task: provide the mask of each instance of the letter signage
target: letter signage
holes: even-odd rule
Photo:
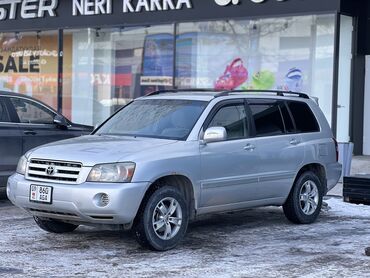
[[[93,28],[109,28],[114,26],[118,28],[125,28],[129,26],[147,26],[159,24],[171,24],[175,22],[192,22],[215,20],[222,20],[239,18],[243,19],[287,15],[329,13],[339,10],[338,0],[213,0],[0,0],[0,32],[22,32],[64,29]]]
[[[23,19],[31,19],[51,17],[58,17],[57,9],[64,5],[71,6],[70,14],[73,16],[82,16],[105,15],[114,13],[114,5],[116,8],[116,1],[110,0],[33,0],[0,0],[0,21]],[[206,1],[204,0],[120,0],[119,4],[123,7],[121,9],[122,14],[129,13],[156,12],[161,12],[175,10],[194,9],[194,5],[195,1]],[[221,6],[238,5],[242,4],[242,0],[213,0],[215,4]],[[255,3],[263,3],[269,0],[243,0]],[[286,0],[273,0],[281,2]],[[70,1],[70,3],[66,3],[66,1]]]
[[[42,18],[47,16],[54,17],[56,16],[56,9],[58,5],[58,0],[0,0],[0,21],[17,19],[17,13],[21,19],[29,19]]]

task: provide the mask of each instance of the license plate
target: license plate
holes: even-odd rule
[[[51,204],[52,202],[52,196],[53,188],[48,186],[45,186],[31,185],[30,190],[30,201],[33,202]]]

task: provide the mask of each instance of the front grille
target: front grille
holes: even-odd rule
[[[72,183],[76,183],[78,179],[80,172],[82,168],[82,164],[74,162],[54,161],[36,159],[32,159],[29,164],[27,174],[29,178],[37,180],[46,181],[63,182]]]

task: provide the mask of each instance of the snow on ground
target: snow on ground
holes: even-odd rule
[[[148,251],[138,246],[132,236],[128,233],[100,230],[96,228],[82,227],[72,234],[59,235],[49,234],[39,229],[33,222],[31,217],[7,203],[0,203],[0,277],[32,277],[160,277],[282,277],[370,277],[370,257],[364,256],[364,249],[370,245],[370,207],[347,204],[340,199],[330,198],[328,202],[330,210],[322,213],[317,223],[310,225],[292,225],[285,219],[281,208],[270,207],[204,217],[191,224],[186,237],[182,244],[174,250],[161,253]]]

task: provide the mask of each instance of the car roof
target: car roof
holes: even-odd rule
[[[27,98],[33,100],[34,100],[33,98],[23,94],[13,92],[9,91],[0,91],[0,96],[7,96],[22,97]]]
[[[55,110],[55,109],[43,102],[39,100],[29,96],[19,93],[17,93],[9,91],[0,91],[0,97],[15,97],[28,99],[34,102],[36,102],[46,107],[53,112],[57,114],[59,113]]]

